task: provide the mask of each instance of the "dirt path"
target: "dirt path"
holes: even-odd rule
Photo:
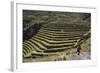
[[[80,54],[80,55],[75,54],[73,55],[72,56],[69,60],[84,60],[91,59],[91,56],[89,52],[83,52],[81,53]]]

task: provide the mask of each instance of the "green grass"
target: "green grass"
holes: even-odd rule
[[[90,52],[91,50],[91,38],[88,39],[81,45],[82,49],[82,51],[86,52]]]

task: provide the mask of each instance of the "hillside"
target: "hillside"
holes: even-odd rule
[[[23,62],[30,62],[47,61],[53,61],[70,60],[73,54],[77,54],[76,51],[75,46],[74,46],[77,42],[77,41],[81,39],[82,41],[86,40],[85,41],[89,38],[90,38],[90,34],[87,35],[87,34],[91,29],[91,15],[88,13],[84,13],[66,12],[62,12],[44,11],[36,11],[24,10],[23,13]],[[81,53],[82,52],[87,49],[90,49],[88,44],[90,44],[90,41],[87,42],[89,43],[84,43],[84,41],[81,45],[82,49]],[[91,50],[87,51],[90,52],[90,51]],[[84,36],[85,35],[87,36]]]

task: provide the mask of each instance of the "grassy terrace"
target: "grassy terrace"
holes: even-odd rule
[[[74,13],[56,12],[52,12],[46,11],[48,12],[36,11],[27,11],[27,10],[23,12],[23,31],[26,33],[22,35],[24,38],[28,38],[23,40],[23,62],[35,62],[50,61],[69,60],[75,53],[76,55],[76,50],[74,46],[77,42],[79,40],[82,38],[84,38],[84,35],[86,35],[87,32],[90,31],[90,16],[85,20],[83,20],[83,16],[85,18],[90,14],[78,13]],[[87,51],[90,52],[90,37],[85,37],[87,39],[81,44],[82,50],[82,51],[87,52]],[[27,32],[27,36],[26,34]]]
[[[42,58],[43,56],[46,57],[50,55],[50,53],[55,53],[57,55],[56,53],[59,52],[63,52],[67,50],[72,49],[74,45],[77,41],[79,39],[85,34],[83,33],[85,33],[90,29],[86,30],[80,29],[76,27],[75,29],[75,27],[72,29],[71,25],[68,30],[68,25],[67,28],[68,32],[67,30],[67,32],[65,31],[66,27],[63,26],[63,28],[59,28],[59,26],[56,26],[54,30],[48,30],[52,28],[49,28],[47,25],[45,30],[45,28],[41,28],[38,33],[31,38],[27,41],[26,40],[23,44],[23,54],[24,58],[30,57],[30,58],[34,57],[32,58]],[[61,30],[60,32],[56,31],[56,29],[59,30],[63,29],[63,33]],[[87,27],[83,28],[86,29],[86,28]],[[74,30],[78,29],[77,30],[77,31]],[[72,31],[73,30],[75,31]],[[82,31],[79,31],[80,30]]]

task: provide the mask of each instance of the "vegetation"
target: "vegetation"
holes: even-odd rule
[[[91,14],[87,13],[81,13],[63,12],[45,11],[37,11],[23,10],[23,62],[29,62],[52,61],[67,60],[73,56],[73,53],[74,55],[76,51],[75,46],[75,44],[79,42],[79,41],[83,42],[81,43],[82,51],[88,52],[86,51],[90,52],[90,40],[89,42],[90,36],[91,31],[90,33],[91,24],[90,26],[91,20]],[[87,43],[84,43],[85,42]],[[86,49],[88,50],[85,50]]]

